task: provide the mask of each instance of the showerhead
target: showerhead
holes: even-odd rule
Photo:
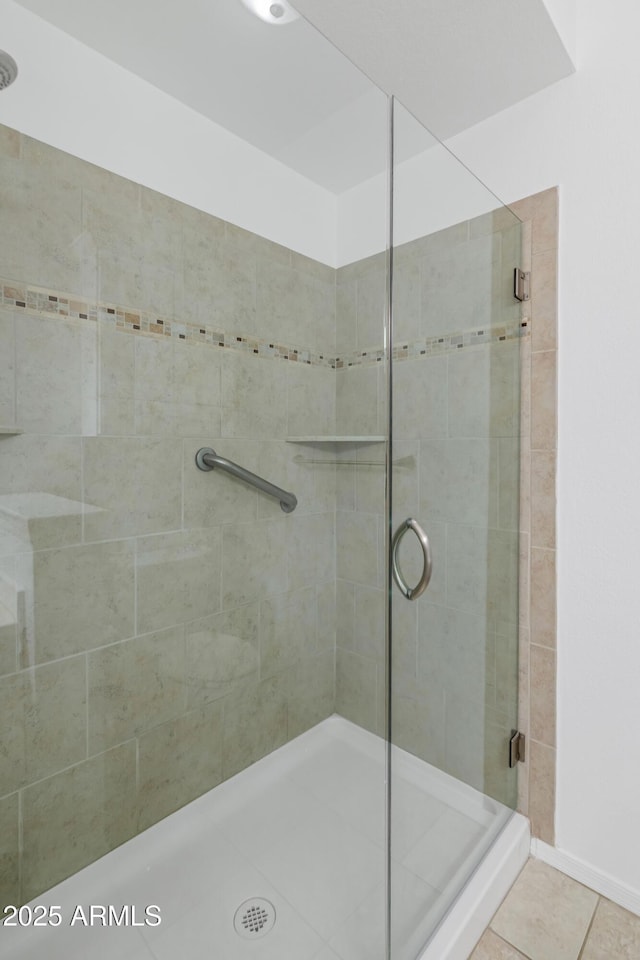
[[[2,90],[10,85],[16,78],[18,72],[18,68],[16,62],[9,54],[4,51],[0,50],[0,90]]]

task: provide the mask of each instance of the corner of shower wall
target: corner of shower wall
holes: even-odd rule
[[[554,187],[510,204],[511,208],[524,224],[526,241],[523,250],[523,269],[531,270],[531,299],[527,305],[531,321],[531,335],[523,345],[522,366],[521,532],[520,575],[521,579],[519,727],[528,737],[529,747],[526,763],[519,768],[518,810],[529,816],[533,836],[553,845],[555,837],[556,730],[556,540],[555,534],[557,433],[557,399],[559,190]]]
[[[18,424],[21,435],[0,435],[0,709],[6,747],[0,758],[1,892],[5,902],[25,902],[329,715],[335,710],[336,559],[335,540],[336,467],[303,462],[288,435],[336,433],[335,350],[335,269],[0,126],[4,231],[0,235],[1,426]],[[198,472],[194,452],[204,444],[296,493],[299,505],[292,516],[227,475]],[[75,843],[67,842],[71,816]]]
[[[347,719],[380,736],[385,736],[387,669],[385,647],[385,595],[386,583],[385,532],[385,464],[383,443],[371,442],[348,447],[339,455],[336,508],[336,584],[337,606],[336,661],[336,711]],[[386,435],[386,360],[384,346],[387,270],[386,253],[382,252],[339,268],[336,279],[336,404],[337,434],[380,437]]]
[[[506,749],[516,708],[518,489],[520,304],[513,300],[513,267],[519,256],[519,228],[510,212],[499,209],[459,222],[403,244],[394,251],[394,462],[394,522],[419,508],[428,530],[435,565],[427,593],[418,606],[396,603],[393,608],[394,661],[392,730],[394,743],[449,774],[507,804],[515,806],[515,780],[507,765]]]

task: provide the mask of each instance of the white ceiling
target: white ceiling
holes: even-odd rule
[[[293,0],[296,8],[384,90],[394,94],[439,140],[445,140],[574,72],[574,65],[564,43],[573,48],[571,19],[575,17],[575,0]]]
[[[22,6],[334,193],[340,193],[386,168],[385,97],[373,83],[304,19],[276,27],[259,20],[238,0],[94,0],[16,0]],[[294,0],[296,6],[365,70],[442,137],[461,130],[570,72],[571,64],[541,0],[384,0]],[[426,141],[421,138],[405,152],[424,148]]]

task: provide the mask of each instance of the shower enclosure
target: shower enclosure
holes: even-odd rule
[[[0,234],[0,898],[7,922],[0,929],[1,957],[276,958],[284,960],[415,960],[513,814],[518,778],[509,747],[518,714],[518,573],[521,302],[514,297],[514,272],[521,264],[520,222],[398,103],[383,95],[302,19],[272,27],[228,0],[223,44],[265,48],[267,56],[297,64],[296,93],[287,110],[265,87],[236,122],[257,165],[237,176],[286,176],[292,203],[281,223],[258,227],[246,209],[221,217],[149,189],[5,126],[0,128],[0,188],[4,227]]]

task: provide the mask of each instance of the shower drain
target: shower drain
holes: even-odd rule
[[[244,938],[253,940],[265,935],[273,928],[276,918],[275,908],[271,902],[262,898],[254,898],[245,901],[239,906],[234,915],[234,927],[237,933]]]

